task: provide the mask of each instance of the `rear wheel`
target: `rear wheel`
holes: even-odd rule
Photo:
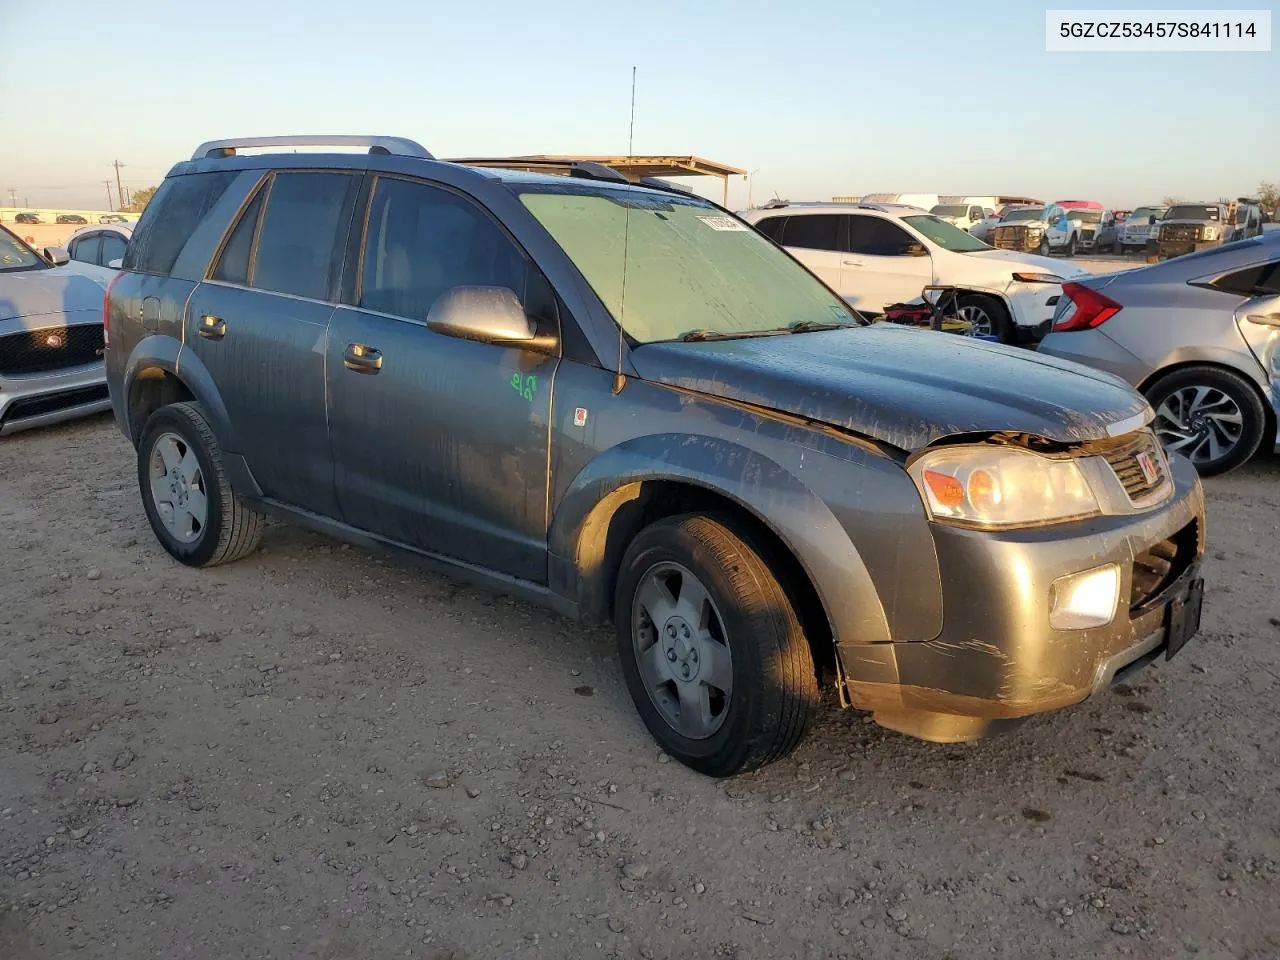
[[[137,455],[138,484],[147,517],[158,540],[168,553],[181,562],[194,567],[211,566],[240,559],[257,548],[265,519],[233,493],[214,434],[199,404],[186,402],[161,407],[148,418],[140,438]]]
[[[646,726],[662,747],[681,762],[706,775],[722,777],[754,769],[787,755],[801,739],[819,699],[814,665],[808,642],[792,605],[749,534],[728,518],[689,514],[663,519],[642,530],[622,559],[615,598],[615,615],[622,668],[631,696]]]
[[[1191,461],[1202,475],[1215,475],[1231,470],[1247,461],[1259,448],[1266,426],[1266,417],[1261,398],[1244,378],[1228,370],[1205,366],[1195,366],[1180,369],[1154,382],[1145,392],[1155,413],[1153,427],[1160,441],[1167,451],[1180,453]]]

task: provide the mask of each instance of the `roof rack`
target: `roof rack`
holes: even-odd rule
[[[404,156],[430,160],[435,158],[424,147],[412,140],[400,137],[368,135],[340,135],[320,136],[297,135],[291,136],[233,138],[202,143],[192,155],[192,160],[232,157],[236,155],[237,150],[245,148],[284,147],[347,146],[367,147],[370,154]]]
[[[550,171],[559,171],[573,177],[621,183],[629,183],[626,177],[611,167],[596,161],[573,160],[531,157],[527,158],[466,158],[452,159],[448,161],[462,165],[488,168],[521,170],[529,172]]]

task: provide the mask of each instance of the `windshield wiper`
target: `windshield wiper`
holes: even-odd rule
[[[838,321],[822,321],[804,320],[794,322],[782,329],[788,333],[801,333],[850,328],[857,326],[857,324]]]
[[[678,339],[684,342],[719,340],[773,336],[790,332],[787,328],[753,331],[737,331],[725,332],[699,328],[684,333]]]

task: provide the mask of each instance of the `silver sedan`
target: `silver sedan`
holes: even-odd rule
[[[1270,234],[1179,257],[1147,267],[1065,283],[1051,331],[1041,344],[1039,351],[1110,372],[1142,390],[1156,412],[1155,428],[1166,449],[1186,455],[1204,475],[1226,472],[1247,461],[1262,445],[1280,451],[1277,421],[1280,416],[1280,232]]]

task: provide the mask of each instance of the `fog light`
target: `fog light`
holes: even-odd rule
[[[1055,629],[1074,630],[1106,625],[1114,618],[1120,583],[1120,570],[1118,565],[1111,564],[1061,578],[1050,586],[1050,626]]]

